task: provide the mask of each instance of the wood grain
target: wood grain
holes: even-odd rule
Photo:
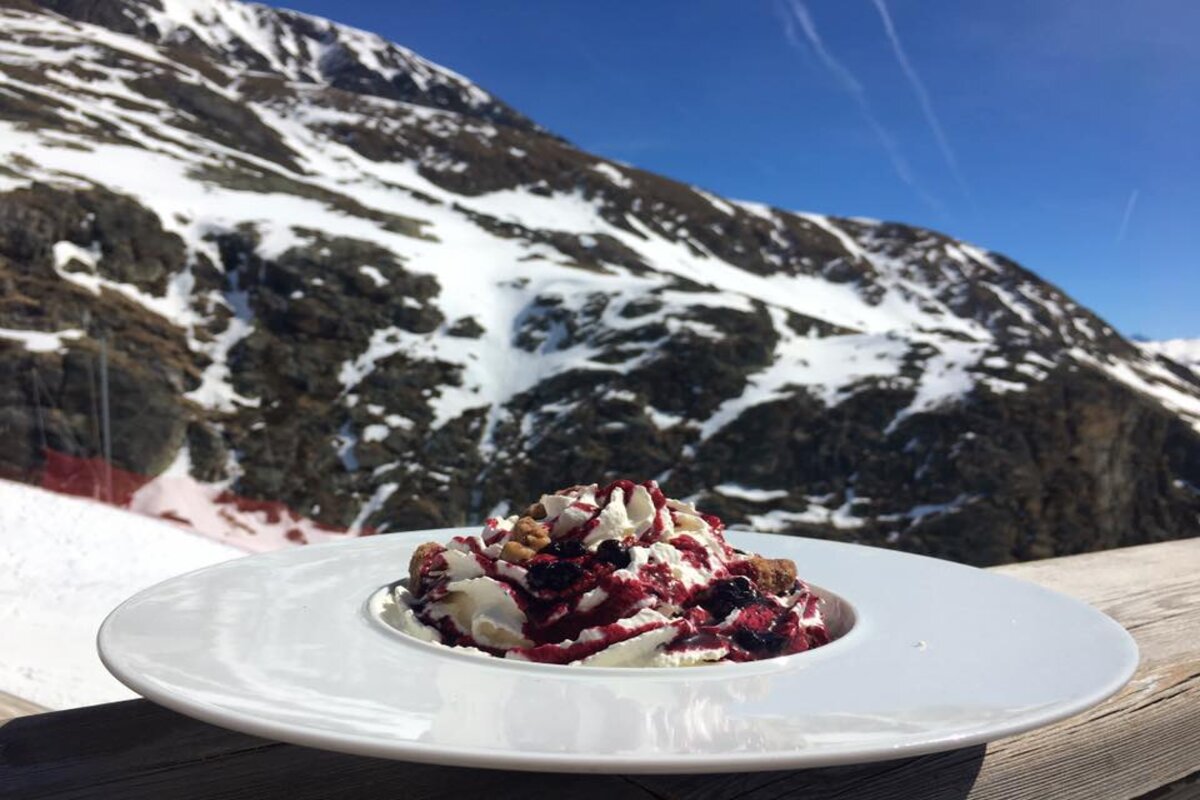
[[[697,800],[768,800],[772,798],[1039,798],[1105,800],[1200,800],[1200,539],[1195,539],[1004,567],[997,570],[1075,595],[1105,610],[1129,629],[1141,647],[1142,662],[1136,677],[1120,694],[1092,711],[1043,729],[981,747],[880,764],[789,772],[683,776],[611,776],[535,774],[449,768],[354,757],[270,742],[196,722],[141,700],[24,717],[0,729],[0,797],[57,799],[94,797],[149,798],[360,798],[419,800],[463,797]]]
[[[0,691],[0,727],[13,718],[42,713],[48,710],[31,702],[7,693]]]

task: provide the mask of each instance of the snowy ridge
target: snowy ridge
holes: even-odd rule
[[[122,15],[137,28],[141,37],[164,45],[200,46],[219,56],[231,78],[248,70],[274,73],[292,81],[311,83],[464,111],[521,125],[532,124],[469,80],[373,33],[298,12],[234,0],[159,0],[155,4],[133,0],[114,0]]]
[[[1139,348],[1148,353],[1164,356],[1195,370],[1200,367],[1200,339],[1172,339],[1172,340],[1137,342]]]

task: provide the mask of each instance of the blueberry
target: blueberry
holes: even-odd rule
[[[751,653],[778,653],[783,647],[786,642],[786,637],[778,633],[767,631],[755,631],[745,628],[741,628],[734,634],[734,640],[738,646]]]
[[[555,540],[539,551],[542,554],[546,554],[554,556],[558,558],[576,558],[585,555],[587,551],[586,547],[578,540]]]
[[[723,620],[735,609],[749,605],[758,599],[758,593],[746,577],[739,576],[734,578],[723,580],[714,584],[700,602],[701,606],[712,615],[715,620]]]
[[[597,548],[596,555],[598,560],[612,565],[618,569],[624,568],[629,565],[631,561],[631,557],[627,548],[620,541],[610,539],[602,542]]]
[[[527,573],[527,582],[530,588],[537,590],[562,591],[570,587],[584,574],[584,570],[578,565],[570,561],[540,561],[530,566]]]

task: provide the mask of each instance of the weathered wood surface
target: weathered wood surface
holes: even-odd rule
[[[4,692],[0,691],[0,727],[9,720],[18,717],[46,712],[45,708],[31,702]]]
[[[1200,771],[1187,778],[1143,796],[1140,800],[1200,800]]]
[[[793,798],[1011,798],[1200,800],[1200,538],[1007,567],[998,570],[1075,595],[1110,613],[1136,636],[1143,662],[1131,684],[1113,699],[1087,713],[1058,724],[982,747],[880,764],[789,772],[680,776],[611,776],[535,774],[447,768],[347,756],[266,741],[198,723],[141,700],[25,717],[0,728],[0,797],[5,798],[270,798],[402,798],[406,800],[473,797],[528,799],[534,797],[699,800]]]

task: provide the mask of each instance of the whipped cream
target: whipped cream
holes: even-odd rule
[[[691,503],[666,498],[655,482],[617,481],[607,486],[576,486],[543,496],[522,515],[488,519],[479,535],[456,537],[446,544],[423,544],[412,557],[409,580],[393,587],[387,620],[396,628],[424,641],[514,660],[589,666],[655,667],[700,665],[721,661],[749,661],[804,651],[830,641],[817,596],[796,576],[793,563],[735,551],[724,539],[724,524],[716,517],[699,512]]]

